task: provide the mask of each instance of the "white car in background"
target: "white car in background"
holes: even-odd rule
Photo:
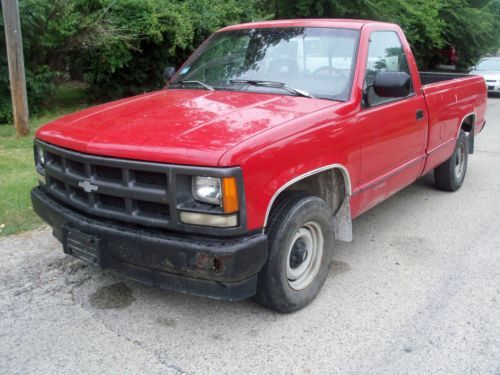
[[[493,93],[500,93],[500,57],[488,57],[480,60],[470,73],[472,75],[480,75],[484,77],[486,82],[488,92]]]

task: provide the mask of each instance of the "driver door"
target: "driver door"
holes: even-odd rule
[[[395,31],[382,31],[372,31],[370,37],[367,64],[365,75],[365,102],[358,116],[358,121],[361,149],[361,159],[360,178],[361,190],[367,192],[364,198],[365,209],[369,208],[401,188],[413,182],[422,172],[427,133],[427,117],[425,113],[426,106],[424,97],[412,89],[408,97],[402,98],[383,98],[376,95],[371,85],[378,71],[396,71],[405,72],[411,76],[403,46],[398,35]]]

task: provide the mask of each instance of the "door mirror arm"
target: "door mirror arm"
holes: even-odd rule
[[[365,87],[362,92],[362,101],[363,107],[368,108],[370,107],[369,96],[369,90],[373,88],[373,84],[370,84]]]

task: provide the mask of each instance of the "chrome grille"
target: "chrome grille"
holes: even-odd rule
[[[69,205],[83,211],[94,215],[147,226],[171,228],[170,206],[173,205],[172,194],[169,188],[170,166],[160,164],[99,157],[80,153],[48,145],[40,145],[45,151],[45,171],[47,192],[51,195]]]

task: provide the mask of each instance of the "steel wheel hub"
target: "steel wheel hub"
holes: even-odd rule
[[[465,169],[465,159],[466,157],[464,144],[460,143],[457,150],[457,154],[455,164],[455,175],[457,179],[461,179],[463,173]]]
[[[321,228],[318,223],[312,221],[305,224],[297,231],[292,240],[288,250],[286,269],[286,274],[288,282],[291,288],[295,290],[301,290],[310,285],[319,271],[323,254],[324,240],[323,234]]]

